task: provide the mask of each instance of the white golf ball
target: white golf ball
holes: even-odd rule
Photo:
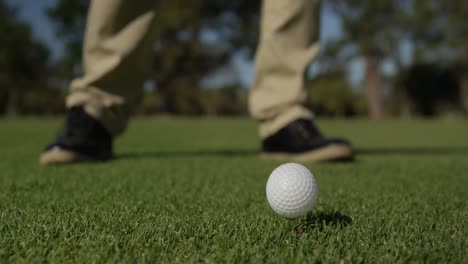
[[[316,202],[318,193],[318,187],[315,179],[313,175],[305,166],[295,163],[286,163],[276,168],[269,177],[266,188],[266,196],[271,208],[278,214],[286,218],[296,218],[305,215],[312,210]]]

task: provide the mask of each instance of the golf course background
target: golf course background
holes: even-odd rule
[[[334,0],[321,2],[316,30],[320,41],[319,53],[305,72],[304,88],[309,94],[304,103],[319,116],[334,117],[367,117],[374,119],[423,116],[427,117],[468,116],[468,22],[468,3],[462,0],[390,0],[368,1]],[[261,1],[234,0],[226,1],[156,1],[155,44],[152,52],[146,55],[152,58],[151,67],[148,67],[143,91],[133,111],[140,115],[158,115],[163,114],[201,116],[247,116],[248,93],[254,82],[254,58],[259,44]],[[0,116],[22,116],[55,115],[65,113],[65,101],[71,80],[83,75],[82,50],[86,21],[90,0],[0,0],[0,28],[6,37],[0,43]],[[130,85],[134,89],[141,89],[139,82]],[[109,88],[118,85],[109,83]],[[141,65],[131,65],[140,69]]]
[[[356,153],[355,162],[304,164],[315,174],[319,188],[317,207],[306,217],[294,220],[282,219],[270,209],[266,199],[265,187],[269,174],[283,162],[259,159],[260,142],[255,121],[248,118],[248,95],[254,82],[255,56],[258,47],[261,1],[232,0],[228,1],[155,1],[156,20],[154,31],[157,40],[148,56],[152,58],[143,85],[128,84],[133,89],[143,88],[132,109],[132,120],[127,132],[115,142],[116,159],[106,163],[89,163],[66,166],[40,166],[37,158],[47,143],[51,142],[63,124],[66,114],[65,99],[69,93],[70,82],[83,74],[82,50],[89,0],[0,0],[0,73],[0,263],[114,263],[118,262],[175,263],[402,263],[416,262],[437,263],[468,263],[468,22],[468,2],[460,0],[435,0],[323,1],[316,20],[320,49],[304,76],[305,106],[313,111],[325,136],[344,136],[353,143]],[[279,30],[287,30],[294,22],[295,16]],[[109,90],[125,83],[105,83]],[[143,65],[127,65],[138,70]],[[298,7],[307,1],[297,1]]]
[[[117,262],[181,263],[200,262],[233,263],[248,262],[307,263],[316,261],[337,263],[341,261],[348,262],[388,263],[405,262],[462,263],[467,260],[468,178],[468,123],[459,121],[393,120],[373,122],[362,120],[318,120],[326,135],[344,135],[353,141],[357,156],[353,163],[336,163],[304,164],[315,174],[319,187],[319,199],[314,211],[306,218],[287,220],[275,215],[265,199],[265,185],[270,172],[283,162],[261,160],[255,123],[247,119],[230,119],[138,118],[132,122],[127,133],[116,142],[117,159],[112,162],[49,167],[40,166],[37,162],[38,154],[61,125],[62,119],[4,119],[0,120],[0,262],[53,262],[57,263],[72,262],[88,263]]]

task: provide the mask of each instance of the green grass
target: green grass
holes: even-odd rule
[[[37,154],[52,137],[59,126],[59,120],[20,119],[0,121],[0,262],[134,262],[268,262],[309,263],[314,261],[388,263],[401,262],[466,263],[468,256],[468,123],[459,121],[324,121],[319,122],[326,134],[347,135],[354,143],[359,155],[354,163],[329,164],[306,164],[316,176],[319,186],[319,200],[313,214],[306,219],[286,220],[274,214],[265,200],[265,185],[270,172],[282,162],[260,160],[257,156],[258,142],[254,122],[242,119],[174,119],[138,119],[133,122],[128,132],[115,143],[119,159],[108,163],[52,167],[42,167],[37,164]]]

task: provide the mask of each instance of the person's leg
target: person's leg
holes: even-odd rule
[[[273,134],[285,125],[298,118],[312,118],[312,113],[302,106],[306,98],[306,93],[304,87],[304,74],[307,67],[317,53],[319,47],[318,34],[318,0],[297,0],[293,1],[281,0],[264,0],[262,10],[260,42],[256,56],[255,79],[254,86],[250,95],[249,105],[252,116],[260,122],[259,133],[262,138]]]
[[[154,38],[152,31],[154,27],[155,13],[155,0],[141,0],[137,2],[122,0],[93,0],[89,11],[83,51],[83,59],[84,75],[72,82],[69,96],[66,101],[68,111],[66,127],[64,133],[41,154],[40,162],[45,164],[74,162],[84,159],[107,159],[112,149],[112,138],[124,131],[127,124],[129,112],[140,94],[142,83],[149,69],[151,58],[150,54]]]
[[[155,35],[150,31],[154,30],[155,8],[155,0],[140,0],[136,2],[121,0],[93,0],[90,9],[87,24],[83,54],[84,75],[72,82],[70,93],[66,101],[67,107],[83,106],[86,113],[98,120],[114,135],[121,133],[126,127],[129,111],[136,101],[141,92],[142,83],[149,70],[151,59],[150,54]]]
[[[325,139],[314,125],[312,112],[305,108],[306,92],[304,86],[304,78],[305,72],[312,59],[316,56],[319,48],[319,0],[263,0],[261,24],[260,43],[256,54],[255,81],[250,94],[249,105],[251,114],[259,123],[259,134],[263,141],[263,151],[266,156],[302,160],[317,160],[346,159],[352,156],[351,148],[346,141]]]

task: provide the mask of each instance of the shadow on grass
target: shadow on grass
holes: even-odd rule
[[[253,156],[258,155],[260,151],[254,150],[224,150],[193,150],[189,151],[185,150],[173,151],[153,151],[145,152],[125,153],[117,154],[116,157],[117,160],[124,159],[133,159],[156,158],[169,158],[192,157],[216,157],[214,156],[223,157],[232,157]]]
[[[117,154],[115,158],[116,160],[129,159],[161,158],[172,158],[195,157],[256,157],[254,156],[260,157],[260,150],[251,150],[247,149],[241,150],[231,150],[221,149],[219,150],[190,150],[158,151],[140,152],[130,153],[125,153]],[[331,163],[351,163],[354,161],[354,157],[349,157],[351,158],[338,159],[326,161],[326,162]],[[286,158],[284,161],[287,162]]]
[[[295,229],[296,234],[299,236],[311,230],[315,229],[321,231],[325,229],[325,227],[337,227],[342,228],[352,224],[352,218],[339,212],[335,211],[336,212],[321,212],[311,213],[307,215],[305,220],[298,225]]]
[[[460,146],[462,147],[391,147],[369,148],[358,148],[355,150],[356,154],[371,155],[393,155],[397,154],[410,155],[419,155],[423,154],[430,155],[458,154],[468,154],[468,147]]]

